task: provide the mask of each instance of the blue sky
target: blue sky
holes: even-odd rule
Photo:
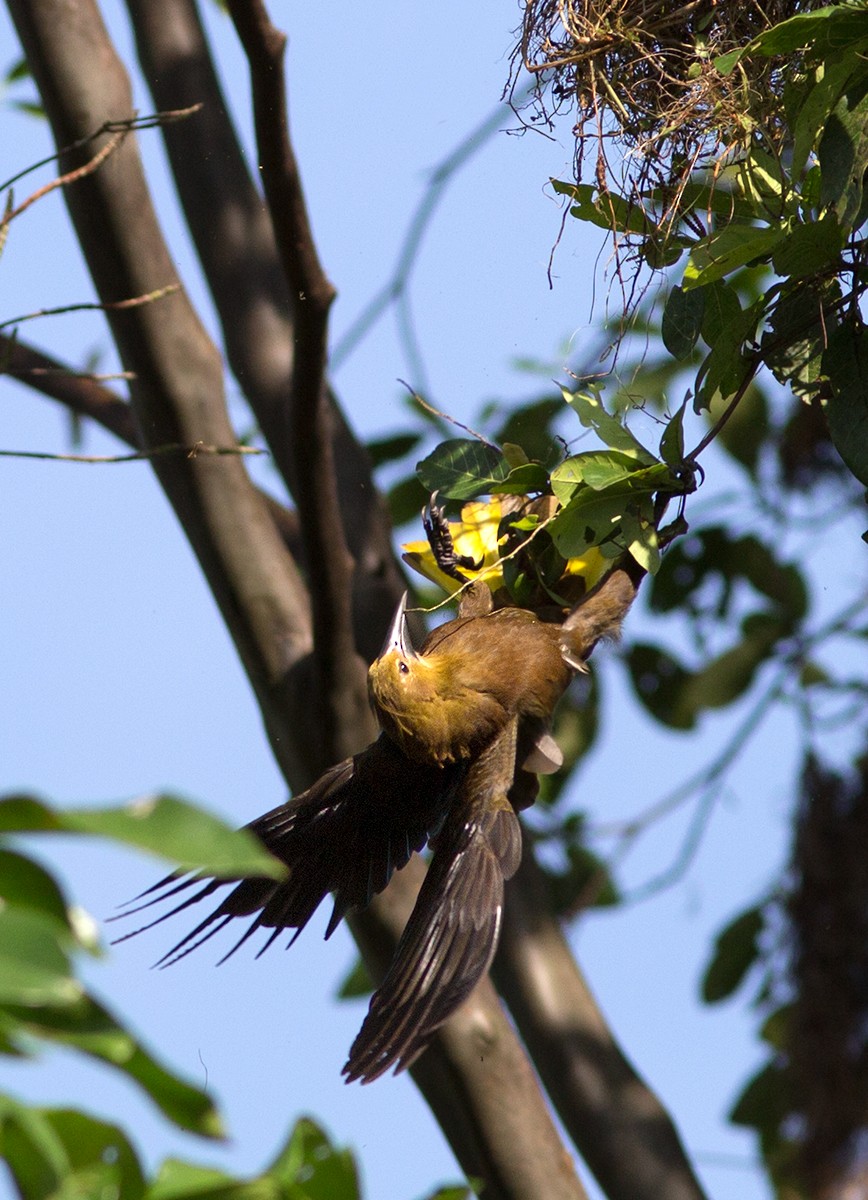
[[[0,652],[6,699],[0,733],[0,790],[31,788],[58,803],[110,803],[162,787],[186,794],[239,825],[280,802],[284,794],[246,681],[202,577],[147,465],[85,466],[6,460],[0,465],[0,605],[5,633]],[[286,955],[276,949],[257,963],[242,952],[216,971],[211,947],[165,973],[148,969],[169,942],[158,933],[121,946],[87,969],[88,982],[179,1069],[218,1095],[233,1137],[228,1147],[215,1147],[176,1135],[125,1081],[62,1053],[48,1054],[38,1068],[0,1061],[0,1086],[39,1103],[77,1102],[126,1124],[151,1164],[171,1153],[251,1172],[268,1161],[294,1117],[309,1112],[359,1153],[368,1198],[410,1200],[458,1173],[450,1153],[408,1077],[346,1088],[339,1072],[365,1006],[333,1002],[335,988],[355,957],[344,930],[323,944],[324,917]],[[275,21],[287,29],[291,122],[321,256],[338,290],[333,330],[338,338],[390,273],[405,225],[433,166],[492,108],[505,85],[517,9],[501,3],[412,6],[385,0],[378,5],[271,5]],[[709,1010],[697,1004],[698,984],[714,932],[766,888],[786,854],[793,782],[794,729],[778,715],[748,748],[716,809],[705,839],[683,883],[641,905],[588,916],[569,934],[594,989],[630,1057],[669,1106],[714,1200],[761,1200],[768,1195],[754,1162],[752,1139],[726,1125],[725,1112],[761,1056],[750,1017],[736,1003]],[[543,390],[513,365],[518,356],[564,364],[564,346],[587,347],[606,305],[603,236],[569,222],[555,256],[552,288],[546,270],[562,217],[546,180],[571,173],[572,147],[566,122],[559,137],[495,135],[455,180],[426,237],[413,281],[414,312],[431,396],[438,407],[469,421],[483,401],[519,399]],[[728,718],[705,718],[699,739],[663,735],[635,710],[613,650],[599,657],[606,687],[606,727],[600,745],[574,786],[574,801],[605,821],[626,817],[685,778],[725,740]],[[14,224],[2,261],[2,319],[42,307],[94,298],[59,197],[52,195]],[[336,389],[363,435],[381,435],[408,425],[400,376],[419,386],[388,316],[335,374]],[[154,880],[155,862],[96,844],[59,840],[36,848],[56,858],[71,894],[99,919]],[[0,379],[0,449],[67,450],[67,421],[55,405]],[[106,370],[115,362],[99,315],[34,320],[21,334],[77,364],[96,349]],[[162,220],[183,276],[211,327],[214,319],[181,227],[156,132],[141,137]],[[227,20],[208,4],[208,21],[244,138],[250,144],[246,67]],[[5,177],[48,152],[46,127],[5,107],[0,110]],[[669,861],[687,816],[680,812],[649,836],[623,868],[626,885],[641,883]],[[118,4],[103,6],[127,62],[131,39]],[[732,481],[712,455],[703,502]],[[88,430],[87,453],[117,453],[111,438]],[[0,39],[11,61],[15,40],[3,15]],[[636,613],[633,629],[651,630],[650,618]],[[136,79],[140,110],[153,107]]]

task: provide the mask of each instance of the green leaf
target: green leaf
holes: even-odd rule
[[[538,463],[527,462],[511,468],[507,477],[503,482],[495,484],[491,487],[491,494],[497,495],[510,494],[523,496],[535,492],[543,492],[548,490],[549,482],[548,471]]]
[[[716,657],[706,666],[695,674],[683,699],[686,704],[695,714],[706,708],[714,709],[725,707],[747,691],[754,679],[758,669],[770,656],[772,646],[783,634],[782,624],[765,614],[754,614],[767,619],[755,626],[748,626],[743,639]]]
[[[682,284],[685,289],[694,289],[720,279],[755,260],[768,260],[777,246],[786,236],[785,227],[780,225],[760,227],[739,225],[731,225],[700,240],[691,249]]]
[[[792,629],[808,612],[808,597],[803,575],[795,565],[780,562],[770,547],[751,534],[737,539],[721,526],[711,526],[695,533],[673,546],[667,554],[651,589],[651,609],[658,612],[670,612],[682,607],[709,581],[714,580],[721,590],[721,599],[713,611],[719,620],[728,616],[733,586],[739,579],[748,582],[757,593],[774,602],[770,614],[778,629]],[[702,607],[710,608],[707,600]]]
[[[772,27],[744,46],[716,58],[713,65],[723,75],[729,75],[743,57],[755,53],[765,56],[785,55],[809,46],[813,54],[820,55],[852,44],[868,35],[868,14],[861,8],[842,4],[829,6],[812,12],[800,13]]]
[[[794,1005],[791,1003],[780,1006],[769,1014],[765,1019],[760,1029],[760,1037],[773,1049],[780,1052],[785,1051],[791,1034],[791,1028]]]
[[[273,1200],[279,1200],[274,1188],[267,1188],[258,1180],[244,1182],[220,1170],[175,1159],[167,1159],[161,1165],[156,1177],[147,1189],[146,1200]],[[293,1193],[286,1193],[287,1200],[297,1200]]]
[[[138,1200],[144,1196],[145,1181],[136,1154],[124,1133],[116,1126],[74,1110],[29,1108],[6,1096],[0,1096],[0,1156],[5,1160],[21,1200],[87,1200],[104,1197]]]
[[[686,405],[686,401],[667,423],[660,442],[660,454],[662,459],[670,468],[679,469],[684,465],[684,443],[683,422]]]
[[[479,440],[458,438],[445,441],[439,444],[429,456],[416,465],[417,475],[424,488],[430,493],[439,492],[442,497],[457,500],[467,500],[479,495],[492,492],[495,486],[504,482],[510,474],[510,465],[499,450]]]
[[[563,412],[563,401],[550,395],[521,406],[510,412],[496,434],[497,444],[516,443],[521,446],[530,459],[551,467],[558,461],[561,455],[560,448],[551,431],[552,424]]]
[[[795,223],[789,228],[785,238],[774,251],[771,264],[778,275],[794,278],[815,275],[837,264],[844,242],[844,234],[834,213],[828,213],[821,220],[808,223]]]
[[[852,82],[826,121],[818,149],[821,172],[821,204],[835,208],[845,237],[854,224],[862,206],[865,165],[868,158],[868,77],[863,76],[855,86]]]
[[[625,510],[621,523],[624,544],[629,552],[639,565],[651,575],[656,574],[660,564],[660,556],[656,528],[653,523],[653,506],[649,503],[628,506]]]
[[[398,528],[411,522],[418,522],[420,512],[431,496],[422,486],[415,474],[395,483],[389,490],[386,497],[391,521],[394,527]]]
[[[828,376],[831,390],[826,409],[830,434],[835,447],[849,469],[863,485],[868,486],[868,335],[862,325],[849,322],[833,331],[822,359],[823,373]]]
[[[71,976],[70,962],[65,946],[71,940],[67,925],[38,911],[19,907],[0,907],[0,1003],[28,1007],[73,1005],[81,999],[83,992],[81,984]]]
[[[360,1194],[358,1175],[353,1155],[349,1150],[334,1147],[322,1129],[311,1118],[303,1117],[296,1124],[288,1143],[278,1154],[267,1173],[284,1186],[297,1187],[299,1200],[359,1200]]]
[[[617,532],[627,498],[624,494],[611,496],[607,493],[598,494],[585,487],[561,510],[549,528],[549,533],[560,554],[566,559],[582,556],[591,546],[599,545]]]
[[[564,398],[577,414],[583,426],[594,430],[604,444],[611,450],[617,450],[646,465],[653,465],[656,460],[634,436],[620,420],[606,411],[598,395],[589,390],[572,392],[562,389]],[[552,472],[553,479],[556,472]]]
[[[761,341],[764,360],[780,382],[789,385],[795,395],[808,400],[814,395],[823,376],[823,356],[830,332],[838,322],[833,310],[840,297],[840,283],[836,280],[819,282],[812,280],[788,286],[782,291],[768,318],[768,328]]]
[[[576,492],[579,486],[586,485],[596,491],[601,491],[613,484],[626,480],[637,471],[637,459],[619,451],[591,451],[572,456],[559,465],[551,474],[552,491],[562,503],[566,503]]]
[[[752,360],[743,353],[744,344],[754,336],[758,322],[764,313],[765,302],[762,298],[745,310],[740,310],[737,316],[721,330],[697,375],[697,390],[694,407],[697,412],[711,407],[718,397],[726,398],[735,394],[749,373],[754,369]]]
[[[16,852],[0,847],[0,898],[11,906],[36,910],[73,930],[69,920],[67,903],[56,880],[40,865],[31,859]]]
[[[473,1197],[477,1194],[472,1188],[465,1184],[458,1184],[442,1186],[427,1196],[424,1200],[473,1200]]]
[[[701,336],[708,346],[713,348],[725,329],[736,324],[742,313],[742,308],[736,289],[724,280],[718,280],[702,289],[702,293],[705,297],[703,322],[701,332]]]
[[[5,1013],[16,1022],[16,1032],[74,1048],[119,1070],[140,1086],[167,1118],[180,1128],[201,1136],[220,1138],[224,1136],[222,1125],[212,1101],[207,1094],[180,1079],[165,1068],[124,1028],[113,1014],[89,995],[83,993],[76,1001],[61,1009],[43,1007],[30,1009],[5,1004]]]
[[[676,729],[690,729],[695,724],[696,714],[695,704],[684,703],[692,676],[673,656],[660,647],[643,643],[635,643],[627,653],[627,663],[637,697],[650,713],[663,724]]]
[[[106,837],[176,862],[183,869],[201,869],[217,877],[254,875],[280,879],[285,876],[285,868],[266,852],[254,835],[245,830],[234,830],[215,817],[173,796],[155,794],[116,808],[57,810],[29,795],[13,795],[0,800],[0,832],[61,832]]]
[[[755,381],[749,386],[717,435],[716,443],[754,476],[760,460],[760,454],[770,438],[769,407],[765,392]],[[712,403],[709,413],[709,420],[713,423],[718,420],[726,406],[726,401],[718,395],[717,401]]]
[[[575,202],[569,215],[603,229],[649,237],[655,232],[656,226],[647,216],[640,206],[609,190],[602,194],[594,185],[568,183],[552,179],[552,187],[556,193],[567,196]]]
[[[751,1127],[767,1135],[776,1132],[783,1121],[790,1113],[794,1106],[790,1093],[790,1087],[785,1070],[777,1060],[771,1060],[750,1079],[733,1107],[729,1119],[733,1124]]]
[[[337,991],[337,998],[342,1000],[355,999],[370,995],[374,988],[370,974],[361,957],[357,956],[355,961],[340,984]]]
[[[566,845],[566,866],[562,869],[545,869],[551,903],[554,912],[560,916],[575,915],[577,907],[611,907],[620,903],[620,894],[607,864],[589,848],[577,842],[571,842]]]
[[[704,317],[706,293],[703,289],[695,288],[688,291],[675,285],[669,292],[662,316],[661,335],[664,345],[674,358],[680,361],[688,358],[692,353],[700,334]]]
[[[794,564],[781,563],[770,547],[753,535],[748,535],[733,542],[735,559],[734,566],[739,575],[748,581],[754,589],[775,603],[775,619],[785,618],[788,624],[793,625],[804,617],[808,610],[808,594],[802,573]]]
[[[20,57],[13,62],[3,75],[3,84],[10,85],[30,77],[31,73],[26,57]]]
[[[836,60],[828,59],[817,67],[810,77],[815,81],[810,85],[805,81],[793,89],[799,97],[800,102],[797,114],[790,122],[793,132],[793,143],[791,173],[793,179],[798,179],[804,170],[812,153],[816,149],[826,120],[855,69],[862,69],[859,54],[854,48]]]
[[[716,937],[714,951],[702,981],[702,998],[707,1003],[716,1003],[731,996],[739,987],[759,956],[759,939],[765,926],[761,907],[752,907],[731,921]]]
[[[297,1122],[287,1142],[269,1167],[259,1175],[248,1180],[240,1180],[221,1171],[171,1159],[163,1163],[156,1179],[148,1190],[146,1200],[360,1200],[359,1180],[353,1156],[348,1150],[335,1148],[317,1124],[308,1117]]]

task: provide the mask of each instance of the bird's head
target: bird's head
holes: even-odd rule
[[[380,654],[369,669],[368,680],[369,695],[381,726],[401,747],[410,758],[427,761],[447,761],[454,756],[449,744],[447,709],[444,705],[449,689],[447,680],[443,678],[444,662],[439,657],[419,654],[413,645],[407,623],[407,596],[405,592],[396,610]]]

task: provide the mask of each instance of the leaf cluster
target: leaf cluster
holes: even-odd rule
[[[417,475],[425,490],[448,500],[462,501],[482,495],[504,495],[551,502],[547,517],[523,504],[514,507],[506,520],[499,543],[505,563],[514,557],[518,545],[530,565],[504,572],[514,602],[527,605],[526,577],[529,571],[554,601],[564,603],[556,591],[569,562],[597,549],[608,560],[627,552],[645,569],[653,573],[659,568],[658,524],[670,497],[686,495],[696,487],[693,467],[685,458],[680,414],[669,423],[661,441],[659,458],[646,449],[620,419],[607,411],[593,384],[572,392],[562,388],[563,399],[578,417],[582,427],[595,435],[604,448],[572,454],[551,467],[530,459],[521,447],[508,442],[501,448],[480,440],[448,439],[417,465]]]
[[[101,954],[92,918],[71,904],[51,872],[18,844],[21,836],[41,839],[56,833],[96,836],[159,855],[175,863],[226,877],[249,875],[277,876],[283,870],[246,831],[235,832],[208,814],[173,796],[156,796],[117,808],[60,810],[33,796],[15,795],[0,799],[0,1055],[29,1058],[48,1046],[62,1045],[127,1076],[177,1129],[211,1139],[224,1138],[223,1123],[210,1095],[179,1077],[134,1036],[120,1018],[85,988],[74,967],[80,953]],[[112,1122],[78,1109],[28,1105],[7,1094],[0,1094],[0,1153],[20,1200],[60,1200],[75,1196],[117,1196],[131,1200],[359,1200],[359,1183],[351,1153],[333,1146],[323,1131],[308,1117],[298,1121],[272,1163],[258,1176],[244,1181],[214,1169],[175,1159],[167,1160],[150,1179],[128,1132]]]
[[[667,350],[679,363],[698,364],[693,391],[696,411],[734,407],[745,396],[763,366],[804,401],[823,404],[835,447],[858,481],[868,483],[865,436],[868,401],[863,385],[866,345],[859,304],[866,285],[864,226],[868,211],[864,182],[868,153],[868,57],[868,10],[861,4],[843,4],[793,16],[731,52],[713,58],[712,69],[723,79],[775,60],[782,107],[780,119],[770,131],[745,97],[744,118],[751,136],[712,171],[698,163],[674,194],[670,186],[657,183],[620,194],[608,186],[554,182],[555,190],[569,198],[573,217],[605,228],[651,270],[681,268],[664,305],[661,333]]]

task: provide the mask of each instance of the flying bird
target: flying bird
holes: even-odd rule
[[[367,1015],[343,1069],[347,1081],[371,1082],[389,1070],[408,1068],[487,971],[496,950],[503,913],[504,887],[521,860],[521,832],[517,812],[535,800],[538,774],[556,770],[562,758],[548,730],[557,703],[600,637],[613,633],[634,597],[641,569],[615,568],[562,624],[546,622],[527,610],[508,607],[490,611],[490,591],[480,584],[475,610],[439,626],[416,651],[408,634],[406,595],[400,601],[382,650],[368,672],[369,695],[382,732],[364,751],[328,769],[309,789],[246,826],[289,871],[284,880],[253,878],[236,881],[173,874],[142,894],[132,913],[172,899],[173,907],[127,937],[144,931],[231,886],[229,894],[158,961],[167,966],[193,951],[237,918],[253,918],[221,962],[261,928],[269,932],[259,955],[288,929],[293,943],[329,892],[334,898],[327,939],[348,910],[365,907],[417,850],[432,850],[429,868],[387,974],[372,997]]]

